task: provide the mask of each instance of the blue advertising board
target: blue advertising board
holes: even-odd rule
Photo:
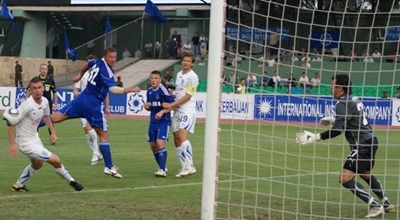
[[[266,30],[265,29],[255,28],[251,28],[243,26],[241,26],[238,30],[238,26],[232,25],[227,25],[226,30],[226,34],[227,38],[238,40],[238,36],[240,40],[249,41],[264,41],[268,39],[269,39],[271,33],[273,32],[277,33],[280,37],[281,42],[282,41],[288,41],[289,39],[290,31],[288,28],[284,27],[283,28],[279,27],[271,27]]]
[[[325,96],[326,97],[306,96],[287,96],[279,95],[275,96],[271,95],[254,95],[254,119],[274,121],[313,122],[317,123],[322,117],[329,116],[334,116],[336,100],[331,97]],[[391,117],[392,107],[390,99],[363,98],[362,101],[364,105],[364,110],[369,118],[370,124],[381,125],[391,125]]]
[[[330,96],[291,95],[267,95],[255,94],[241,95],[223,94],[223,100],[221,108],[222,118],[233,118],[237,119],[279,121],[296,122],[311,122],[318,123],[321,118],[327,116],[334,116],[336,101]],[[400,106],[400,102],[396,99],[366,98],[360,98],[364,106],[364,110],[369,119],[369,122],[374,125],[399,125],[395,117],[400,118]],[[145,95],[145,91],[138,93],[133,93],[120,95],[110,94],[110,108],[112,114],[149,116],[149,112],[144,110],[143,106],[146,99]],[[58,89],[58,99],[57,108],[60,109],[73,99],[72,89]],[[205,107],[207,102],[205,93],[197,93],[195,97],[197,101],[197,114],[198,118],[203,118],[206,116]],[[13,96],[10,100],[14,103],[16,108],[25,100],[26,89],[17,88],[15,91],[15,100]]]
[[[313,48],[339,48],[340,36],[340,31],[331,31],[317,30],[313,30],[312,33],[311,37],[310,46],[311,50]]]
[[[385,41],[399,41],[400,39],[400,27],[396,27],[392,26],[393,27],[388,27],[386,28],[385,37]]]

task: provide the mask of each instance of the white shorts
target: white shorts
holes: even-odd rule
[[[189,113],[189,114],[176,111],[173,116],[171,120],[172,127],[172,131],[175,132],[179,130],[179,129],[183,129],[186,130],[192,134],[194,133],[195,124],[196,120],[196,117],[194,113]]]
[[[47,161],[52,154],[52,153],[45,148],[39,138],[34,138],[30,137],[29,139],[27,138],[20,137],[16,138],[16,143],[20,151],[21,152],[26,155],[29,159],[34,159],[43,161]]]
[[[87,121],[85,118],[81,118],[82,127],[85,128],[86,127],[88,122]]]

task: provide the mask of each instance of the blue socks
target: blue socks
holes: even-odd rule
[[[103,156],[104,161],[105,163],[105,167],[110,168],[110,170],[113,166],[111,152],[110,146],[108,140],[107,142],[103,142],[99,143],[99,147],[100,151]]]
[[[158,150],[155,154],[154,152],[154,156],[159,166],[159,168],[163,170],[164,172],[166,168],[167,154],[167,149],[164,147],[159,149]]]

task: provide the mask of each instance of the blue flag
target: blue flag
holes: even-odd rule
[[[3,0],[1,7],[1,16],[9,19],[10,20],[14,30],[17,30],[17,25],[16,25],[14,17],[4,1]]]
[[[66,30],[64,28],[64,39],[66,52],[67,52],[69,57],[72,61],[76,61],[77,57],[77,50],[75,48],[71,49],[70,48],[68,37]]]
[[[110,32],[111,32],[112,28],[109,20],[109,15],[107,15],[106,25],[105,28],[105,32],[106,34]]]
[[[166,22],[166,20],[165,18],[158,8],[151,0],[147,0],[147,2],[145,8],[145,13],[151,17],[152,17],[153,21],[160,23]]]

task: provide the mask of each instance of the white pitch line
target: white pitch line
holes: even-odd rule
[[[34,194],[15,192],[19,195],[0,196],[0,200],[26,198],[50,196],[58,195],[77,194],[82,194],[107,192],[120,191],[146,190],[151,189],[159,189],[179,187],[186,186],[192,186],[201,185],[203,182],[192,182],[194,183],[178,184],[167,185],[155,186],[144,186],[132,187],[122,188],[106,189],[102,189],[84,190],[80,192],[74,192],[76,191],[68,192],[47,193],[41,194]],[[261,178],[254,178],[236,179],[219,181],[219,183],[233,182],[237,182],[253,180],[270,180],[280,178],[286,178],[302,176],[323,175],[338,174],[338,172],[311,172],[309,173],[299,174],[293,175],[277,176]]]

